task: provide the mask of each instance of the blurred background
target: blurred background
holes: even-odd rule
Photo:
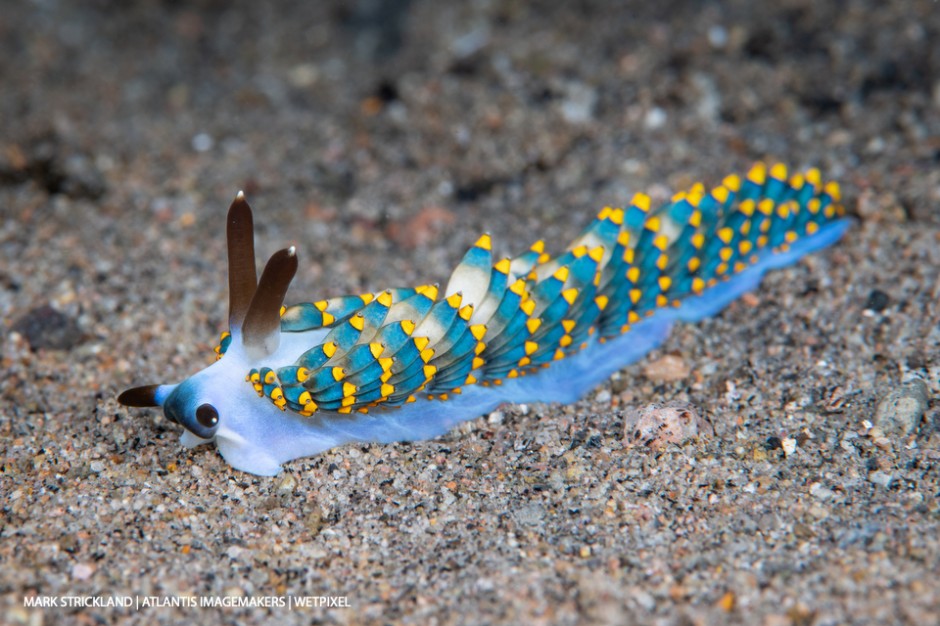
[[[921,220],[936,221],[940,124],[940,21],[935,2],[636,2],[354,0],[350,2],[35,1],[9,3],[0,19],[0,207],[6,226],[8,260],[41,241],[69,211],[131,223],[147,240],[206,235],[236,191],[243,188],[260,211],[259,230],[274,240],[300,242],[303,257],[318,262],[331,254],[327,241],[384,252],[382,264],[363,259],[334,271],[311,270],[317,286],[331,290],[386,283],[420,262],[438,279],[483,229],[560,242],[586,223],[587,213],[604,204],[623,204],[637,190],[664,196],[701,178],[711,182],[760,158],[780,159],[799,167],[817,164],[827,175],[863,189],[891,190],[887,197],[867,198],[866,210],[890,205]],[[109,237],[109,225],[79,220],[97,237]],[[499,252],[517,251],[526,242],[496,240]],[[18,267],[13,260],[3,272],[8,283]],[[418,250],[435,243],[447,253]]]

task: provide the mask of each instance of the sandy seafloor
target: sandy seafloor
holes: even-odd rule
[[[935,2],[573,2],[372,0],[286,3],[37,0],[5,3],[0,21],[0,359],[0,624],[206,623],[608,624],[924,624],[940,622],[940,443],[938,285],[940,246],[940,5]],[[349,446],[290,464],[274,479],[233,471],[211,447],[181,450],[176,427],[153,410],[126,410],[114,396],[131,384],[177,380],[206,364],[227,312],[223,215],[236,190],[245,189],[256,213],[259,261],[283,245],[296,244],[302,267],[287,299],[295,301],[442,280],[482,231],[493,232],[497,254],[517,253],[540,237],[556,252],[605,204],[624,204],[636,190],[661,198],[700,179],[712,184],[760,159],[817,167],[841,182],[846,206],[858,221],[839,245],[767,277],[762,287],[715,318],[677,329],[665,345],[572,405],[508,405],[437,440],[415,444]],[[148,608],[27,609],[23,596],[175,599],[331,596],[350,606],[312,609]],[[628,407],[689,402],[715,426],[715,435],[654,451],[622,443]],[[926,395],[873,430],[878,405],[916,376],[926,381]],[[666,355],[688,373],[676,381],[654,368]]]

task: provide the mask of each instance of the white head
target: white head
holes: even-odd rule
[[[253,457],[267,455],[257,443],[263,431],[269,438],[287,430],[283,427],[294,422],[294,416],[287,416],[276,406],[259,398],[250,383],[236,384],[244,379],[246,373],[263,359],[274,356],[281,344],[280,311],[289,284],[297,270],[297,258],[293,247],[276,252],[268,262],[259,281],[255,269],[252,213],[243,195],[240,191],[229,210],[227,221],[229,280],[229,323],[231,340],[219,361],[177,384],[147,385],[126,390],[117,398],[123,405],[138,407],[162,407],[166,418],[185,427],[182,443],[189,446],[216,441],[220,450],[233,465],[251,465],[256,473],[261,460]],[[247,455],[255,459],[240,463],[231,457]],[[277,461],[273,461],[272,473],[276,471]]]

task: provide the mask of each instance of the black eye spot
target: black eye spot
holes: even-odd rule
[[[210,404],[206,403],[199,406],[196,411],[196,421],[202,426],[206,428],[214,428],[218,423],[219,418],[217,410]]]

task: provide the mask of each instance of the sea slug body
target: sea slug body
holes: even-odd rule
[[[755,288],[766,270],[784,266],[839,239],[850,224],[839,202],[839,186],[823,182],[817,169],[789,175],[785,166],[757,164],[744,176],[731,175],[710,191],[699,183],[655,209],[647,196],[638,193],[626,208],[604,208],[580,236],[555,258],[548,255],[541,240],[517,258],[494,259],[489,235],[483,235],[465,255],[442,291],[433,284],[282,306],[298,263],[293,247],[273,254],[259,280],[256,276],[251,209],[240,192],[228,213],[229,330],[222,335],[215,363],[179,383],[138,387],[122,392],[118,401],[129,406],[161,406],[167,418],[184,426],[183,445],[193,446],[214,441],[223,457],[237,469],[261,475],[275,475],[283,463],[349,442],[413,441],[436,437],[460,422],[488,412],[504,402],[572,402],[615,371],[636,360],[665,340],[674,321],[695,321],[715,314],[740,295]]]

